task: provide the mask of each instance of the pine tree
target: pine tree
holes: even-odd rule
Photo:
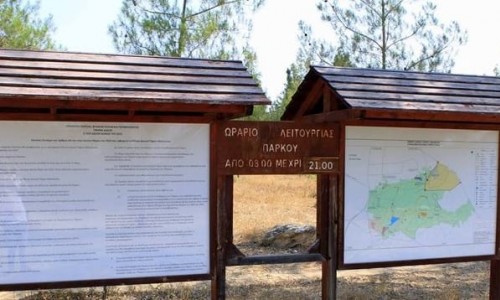
[[[197,1],[183,0],[123,0],[121,12],[118,18],[109,28],[116,49],[121,53],[199,58],[226,59],[241,58],[244,51],[249,51],[247,42],[251,23],[245,14],[261,6],[263,0],[201,0]]]
[[[349,53],[352,64],[359,67],[389,69],[449,72],[453,65],[457,47],[466,42],[466,33],[462,31],[457,21],[446,24],[441,23],[436,16],[436,5],[429,1],[415,0],[354,0],[350,1],[328,0],[318,1],[317,8],[321,11],[322,19],[330,24],[338,38],[337,44],[341,46],[344,53]]]
[[[283,114],[286,108],[312,64],[323,64],[347,67],[352,66],[349,54],[344,52],[342,48],[335,48],[312,38],[312,29],[302,21],[299,24],[299,29],[301,33],[299,37],[300,45],[297,56],[294,63],[292,63],[286,71],[287,74],[285,86],[279,98],[274,101],[270,111],[270,118],[274,120],[279,120]],[[330,53],[334,53],[333,57],[329,60]]]
[[[51,17],[41,18],[38,15],[40,6],[38,1],[34,4],[27,2],[25,3],[21,0],[0,0],[0,48],[39,50],[49,50],[59,48],[51,36],[55,30]]]

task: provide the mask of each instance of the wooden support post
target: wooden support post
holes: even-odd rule
[[[490,286],[489,299],[491,300],[495,300],[500,299],[500,261],[498,260],[491,260],[490,263]]]
[[[331,258],[328,255],[328,242],[329,230],[328,221],[329,217],[328,190],[328,176],[324,175],[317,175],[317,230],[319,234],[320,246],[320,253],[324,256],[325,260],[322,263],[321,292],[323,300],[327,300],[328,298],[330,287],[329,275],[330,273],[329,266],[330,268],[329,262]]]
[[[321,229],[321,237],[320,251],[326,259],[322,263],[322,300],[332,300],[336,298],[337,268],[337,252],[336,248],[337,228],[335,216],[336,216],[336,203],[337,199],[336,195],[337,189],[336,185],[337,185],[336,175],[322,175],[318,177],[318,185],[317,189],[319,214],[317,215],[320,219],[318,223]]]
[[[232,209],[233,195],[233,176],[217,176],[217,212],[216,221],[217,225],[216,244],[216,254],[213,268],[211,296],[211,300],[225,300],[226,282],[226,273],[227,251],[229,243],[232,239],[233,213]]]
[[[328,300],[332,300],[336,299],[337,287],[338,254],[338,244],[337,246],[339,228],[338,227],[338,179],[337,175],[329,175],[329,196],[328,200],[329,206],[329,218],[328,222],[329,226],[328,237],[328,244],[329,268],[330,272],[328,275],[330,283],[329,296]]]

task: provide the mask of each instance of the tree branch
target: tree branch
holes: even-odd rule
[[[141,42],[140,42],[135,45],[135,46],[139,48],[142,54],[151,55],[161,55],[161,53],[156,53],[159,51],[157,51],[152,48],[146,46]],[[137,54],[141,54],[141,53],[137,53]],[[146,52],[143,52],[141,51],[145,51]]]
[[[344,28],[353,33],[359,35],[378,46],[380,48],[382,48],[378,41],[361,32],[358,31],[353,28],[352,28],[346,24],[337,11],[337,10],[333,4],[330,4],[331,7],[334,14],[337,19],[341,24]]]
[[[319,58],[319,63],[322,63],[329,66],[333,66],[333,63],[326,60],[324,56],[320,55],[321,54],[317,52],[316,50],[314,54]]]
[[[162,15],[174,18],[181,19],[182,19],[182,16],[166,12],[157,11],[148,9],[144,7],[139,4],[136,4],[135,6],[147,13],[153,14]]]
[[[218,3],[212,6],[192,14],[185,16],[186,20],[208,12],[218,8],[222,6],[227,5],[233,4],[239,2],[239,0],[235,0],[231,1]],[[182,16],[166,12],[152,10],[145,7],[139,4],[133,4],[142,10],[147,13],[154,14],[164,15],[170,17],[176,18],[178,19],[182,19]]]
[[[213,6],[202,10],[198,12],[192,14],[186,17],[188,18],[192,18],[201,14],[203,14],[215,9],[222,6],[227,5],[228,5],[239,2],[237,1],[239,0],[232,0],[234,1],[222,2],[218,3]]]
[[[380,13],[370,5],[371,4],[365,1],[367,0],[360,0],[361,4],[362,3],[368,8],[376,15],[381,19],[382,17]]]
[[[402,37],[401,38],[394,41],[387,46],[387,49],[391,48],[393,46],[414,36],[426,25],[422,24],[416,28],[415,29],[415,30],[406,36]]]
[[[391,7],[392,8],[388,10],[386,15],[388,15],[392,13],[395,9],[401,6],[404,1],[405,3],[405,0],[401,0],[400,2],[395,5]]]
[[[448,43],[442,47],[433,51],[432,53],[426,56],[421,58],[418,60],[414,62],[412,62],[405,67],[404,70],[410,70],[412,69],[419,64],[425,61],[437,56],[445,51],[451,44],[451,43],[452,42]]]

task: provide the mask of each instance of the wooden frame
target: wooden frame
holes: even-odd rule
[[[209,174],[208,183],[209,189],[208,193],[209,197],[208,207],[209,217],[209,230],[210,234],[209,239],[209,272],[205,274],[165,276],[141,277],[114,279],[116,278],[104,279],[66,281],[8,284],[0,284],[0,291],[5,291],[41,289],[52,289],[101,286],[131,284],[141,284],[158,283],[209,280],[213,279],[215,273],[217,245],[216,237],[217,229],[216,225],[218,217],[217,212],[217,180],[214,180],[216,174],[215,155],[215,144],[213,137],[215,127],[213,123],[209,123],[209,137],[208,146],[210,151],[209,156]],[[125,122],[116,121],[113,117],[113,120],[107,120],[107,122],[120,124]],[[183,124],[207,124],[198,120],[197,121]],[[0,124],[4,121],[9,119],[0,114]],[[81,122],[87,122],[92,123],[93,117],[90,121],[86,119]],[[71,121],[82,121],[76,118]],[[46,120],[36,120],[36,122],[42,122]],[[167,124],[175,122],[173,122],[161,122]],[[178,125],[183,123],[174,123]],[[104,121],[99,119],[99,122]],[[54,121],[50,119],[47,121]]]
[[[210,125],[209,142],[209,231],[210,265],[208,274],[180,276],[116,279],[112,278],[82,281],[67,281],[1,285],[0,290],[60,288],[126,284],[134,284],[204,280],[212,280],[213,291],[217,285],[221,255],[217,254],[220,243],[217,239],[219,216],[218,198],[220,183],[216,170],[215,122],[251,115],[254,105],[271,103],[240,61],[191,59],[144,56],[10,50],[0,50],[0,120],[105,122],[152,123],[199,123]]]
[[[323,271],[329,274],[330,269],[327,264],[330,248],[327,239],[334,240],[329,236],[330,216],[330,210],[329,199],[334,199],[330,189],[323,189],[319,183],[321,181],[330,182],[332,178],[337,178],[337,164],[330,170],[308,171],[302,168],[290,167],[285,168],[264,166],[252,167],[229,168],[225,170],[222,162],[228,159],[259,159],[272,160],[284,158],[295,159],[299,156],[305,161],[305,157],[313,156],[318,158],[337,156],[339,134],[337,126],[322,126],[297,122],[285,122],[281,123],[271,122],[219,122],[217,126],[218,137],[217,141],[218,149],[229,153],[218,153],[218,189],[217,204],[218,208],[217,237],[217,264],[213,282],[212,299],[225,299],[225,277],[226,267],[233,266],[268,264],[280,264],[310,262],[321,262]],[[306,253],[294,254],[247,256],[236,247],[233,242],[233,174],[317,174],[317,192],[319,196],[317,202],[316,227],[316,240],[309,248]],[[310,130],[334,132],[335,137],[313,137],[306,138],[276,136],[275,132],[294,128],[304,128]],[[267,153],[261,150],[266,143],[293,143],[297,146],[295,154]],[[248,133],[255,131],[254,135],[235,138],[232,136],[228,137],[223,134],[227,129],[232,129],[236,132]],[[326,282],[331,276],[324,276],[322,287],[327,294],[330,285]],[[321,143],[330,143],[324,147],[320,147]],[[242,154],[240,147],[246,149]],[[235,149],[226,149],[231,146]]]
[[[337,205],[339,209],[339,234],[337,242],[337,250],[339,254],[337,258],[338,262],[339,270],[350,269],[360,269],[386,267],[405,266],[413,265],[432,264],[488,260],[499,259],[499,254],[498,246],[500,239],[500,208],[497,206],[496,217],[496,241],[495,254],[484,256],[454,257],[434,259],[411,260],[369,263],[345,264],[343,260],[344,247],[343,243],[344,239],[344,229],[345,191],[344,178],[341,176],[339,187],[341,192]],[[440,123],[424,122],[426,123],[412,122],[395,122],[367,120],[359,120],[357,121],[345,121],[341,123],[342,131],[342,147],[341,152],[345,154],[345,138],[346,140],[345,129],[346,126],[365,126],[380,127],[403,128],[450,129],[461,129],[484,130],[497,131],[500,139],[500,133],[497,126],[481,124]],[[500,176],[497,176],[497,204],[500,197]],[[341,154],[341,173],[345,173],[345,159],[343,159]],[[497,152],[500,153],[500,144]],[[500,162],[500,155],[499,156],[499,164]]]
[[[217,202],[218,215],[217,228],[217,255],[215,268],[212,280],[212,299],[225,299],[226,281],[226,268],[229,266],[236,266],[270,264],[280,264],[314,262],[321,262],[323,275],[322,284],[323,295],[332,295],[330,279],[332,274],[330,270],[334,270],[329,265],[333,260],[329,259],[331,248],[327,240],[333,240],[332,233],[329,228],[331,224],[331,213],[330,206],[327,201],[321,201],[321,199],[334,199],[330,188],[325,189],[321,186],[320,181],[329,182],[332,188],[336,181],[331,179],[338,175],[317,175],[318,179],[317,190],[319,196],[317,202],[317,233],[316,231],[317,239],[310,247],[306,253],[275,255],[245,256],[233,243],[233,175],[218,175]]]
[[[316,123],[333,123],[341,125],[340,156],[340,174],[344,174],[345,138],[345,126],[376,126],[491,130],[500,132],[500,78],[496,77],[367,69],[326,67],[313,66],[296,92],[282,117],[282,120],[297,120]],[[319,189],[335,198],[329,201],[323,196],[321,201],[329,202],[330,217],[329,236],[329,255],[326,262],[324,276],[328,276],[328,280],[323,279],[323,299],[336,299],[336,270],[360,268],[383,267],[466,261],[489,260],[491,264],[490,285],[490,299],[500,299],[500,252],[499,213],[497,207],[495,255],[468,257],[457,257],[446,259],[430,259],[379,263],[343,264],[343,249],[344,179],[341,175],[332,187],[332,181],[325,178],[319,181]],[[324,86],[323,91],[319,94],[317,86]],[[500,192],[497,193],[497,205],[500,198]]]
[[[317,176],[317,240],[307,253],[295,255],[261,256],[246,257],[233,245],[233,175],[221,175],[216,171],[217,121],[250,115],[254,104],[270,104],[240,62],[150,57],[5,50],[0,50],[0,76],[0,120],[113,122],[194,123],[210,124],[210,203],[210,272],[206,274],[187,276],[92,280],[80,282],[67,281],[30,284],[15,284],[0,286],[0,290],[78,287],[86,286],[200,280],[212,280],[212,299],[225,299],[225,272],[227,266],[319,261],[322,265],[322,299],[336,298],[337,270],[482,260],[491,260],[490,299],[500,299],[500,220],[497,206],[495,255],[356,264],[343,264],[344,186],[344,160],[340,159],[340,172],[323,173]],[[282,118],[307,123],[334,123],[340,126],[340,157],[345,156],[345,125],[492,130],[500,132],[500,79],[494,77],[373,70],[313,67],[299,88]],[[497,187],[497,204],[500,197],[500,178]]]

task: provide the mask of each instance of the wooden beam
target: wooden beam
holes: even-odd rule
[[[259,94],[219,93],[207,93],[209,92],[198,93],[188,90],[175,92],[153,91],[110,90],[108,89],[96,90],[77,88],[59,88],[37,87],[20,87],[6,86],[0,88],[0,98],[20,101],[46,99],[73,101],[103,101],[144,102],[167,103],[194,104],[235,104],[237,103],[250,105],[257,104],[269,104],[269,101],[263,93]]]
[[[475,82],[463,83],[465,82],[449,82],[426,80],[396,79],[370,78],[370,79],[358,77],[338,76],[326,76],[325,79],[333,85],[338,91],[361,91],[384,92],[399,92],[409,94],[428,94],[458,96],[461,97],[465,95],[475,97],[480,96],[493,97],[497,97],[500,92],[500,87],[498,84],[499,79],[496,79],[497,83],[487,83],[489,78],[478,80]]]
[[[216,245],[216,257],[214,266],[212,266],[212,279],[211,300],[225,300],[226,282],[226,268],[228,244],[228,220],[233,220],[229,215],[229,207],[233,200],[233,176],[217,176],[217,215],[216,220],[217,224]]]
[[[301,119],[305,122],[319,123],[328,122],[334,122],[346,120],[354,120],[362,118],[364,114],[364,110],[349,109],[344,110],[338,110],[327,112],[321,114],[309,115],[305,116]]]
[[[60,89],[66,90],[77,89],[85,90],[89,92],[94,91],[128,91],[132,93],[136,91],[147,92],[169,92],[192,93],[205,93],[210,95],[219,94],[263,94],[259,86],[246,84],[242,85],[229,84],[224,82],[213,83],[213,80],[207,83],[202,80],[193,83],[179,82],[159,82],[158,80],[150,81],[139,81],[132,78],[125,80],[104,80],[100,78],[69,79],[65,78],[35,78],[31,76],[21,77],[10,77],[0,76],[1,93],[8,93],[8,87]]]
[[[319,73],[321,77],[328,78],[335,78],[338,76],[345,76],[361,78],[366,82],[376,79],[382,79],[399,80],[403,79],[415,81],[422,80],[426,81],[439,82],[477,83],[499,84],[500,78],[492,76],[463,75],[455,74],[420,72],[372,69],[350,68],[322,67],[317,66],[313,68]]]
[[[286,264],[293,263],[316,262],[321,262],[326,259],[320,254],[316,253],[312,253],[310,254],[297,254],[271,255],[257,256],[235,257],[227,262],[229,266],[255,265],[270,264]]]
[[[490,261],[490,282],[489,299],[492,300],[496,300],[500,299],[500,261],[495,259]]]
[[[101,64],[86,62],[54,62],[32,61],[4,60],[0,60],[2,67],[16,68],[30,70],[59,70],[67,72],[93,72],[110,73],[133,74],[147,74],[170,75],[188,75],[208,77],[225,77],[247,78],[251,77],[246,70],[209,69],[205,68],[198,68],[198,69],[178,67],[153,66],[149,65],[133,65]]]
[[[324,113],[332,111],[335,107],[334,103],[332,103],[332,99],[333,99],[331,90],[329,86],[325,85],[323,87],[323,111]]]
[[[226,114],[222,117],[218,114],[211,114],[189,115],[183,114],[177,115],[173,114],[169,115],[134,115],[132,111],[130,114],[118,114],[114,115],[110,114],[63,114],[41,113],[2,113],[0,110],[0,120],[39,121],[72,121],[89,122],[93,121],[104,122],[138,122],[179,123],[209,123],[215,120],[237,118],[243,116],[239,114]]]
[[[296,113],[292,119],[296,120],[299,119],[304,116],[307,112],[319,99],[322,95],[324,90],[323,89],[324,84],[323,81],[319,80],[314,83],[314,84],[307,96]]]
[[[388,120],[392,121],[396,120],[403,121],[418,121],[441,122],[477,123],[484,124],[500,124],[500,115],[493,113],[485,113],[481,114],[470,112],[449,112],[427,111],[420,110],[414,111],[383,109],[370,109],[352,108],[354,109],[349,109],[333,111],[321,114],[303,116],[301,120],[308,122],[332,122],[363,119],[370,120]]]
[[[65,109],[69,110],[73,109],[78,110],[83,114],[85,110],[91,111],[101,110],[105,113],[111,111],[123,110],[127,112],[131,110],[138,112],[181,112],[188,113],[192,112],[209,113],[217,113],[240,114],[246,115],[248,110],[248,105],[242,104],[228,104],[178,103],[163,103],[143,101],[98,101],[94,99],[86,101],[70,100],[56,100],[48,98],[15,100],[13,99],[0,98],[0,110],[3,108],[19,108],[42,109],[54,109],[58,110]]]
[[[47,64],[51,62],[68,62],[72,63],[85,62],[90,62],[96,64],[107,65],[111,64],[126,65],[143,65],[167,67],[172,66],[190,68],[206,68],[236,70],[246,70],[241,61],[231,60],[218,60],[198,59],[180,58],[160,56],[147,56],[131,55],[109,54],[78,53],[66,52],[44,51],[16,50],[5,50],[0,51],[0,60],[13,60],[30,61],[34,62],[39,61],[43,62]]]
[[[31,69],[24,67],[15,68],[2,66],[0,69],[0,75],[5,77],[9,76],[13,78],[20,77],[39,78],[79,79],[77,80],[100,80],[101,82],[112,81],[135,82],[177,83],[187,83],[196,84],[200,83],[209,84],[218,84],[222,82],[228,85],[238,85],[255,86],[255,82],[248,74],[244,77],[238,74],[229,74],[222,76],[224,74],[212,74],[209,77],[207,74],[193,70],[193,73],[185,74],[175,74],[169,73],[162,69],[162,73],[155,72],[141,73],[135,69],[128,72],[114,72],[69,70],[59,69]]]
[[[479,113],[463,111],[462,112],[436,111],[410,110],[401,110],[379,109],[364,109],[363,117],[367,119],[376,119],[399,120],[418,120],[422,121],[445,122],[474,123],[487,123],[500,124],[500,115],[498,111],[489,113]]]

